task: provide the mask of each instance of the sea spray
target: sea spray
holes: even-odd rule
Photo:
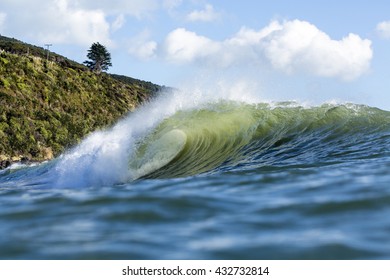
[[[252,86],[242,80],[235,83],[218,81],[214,86],[201,86],[179,90],[172,90],[161,92],[159,97],[128,115],[111,128],[93,133],[84,139],[80,144],[61,155],[55,165],[55,185],[59,187],[82,187],[94,185],[108,185],[127,182],[139,177],[139,171],[129,170],[129,160],[134,157],[138,146],[147,135],[163,120],[170,117],[178,111],[182,111],[200,108],[206,104],[214,103],[223,100],[231,100],[252,103],[259,100]]]

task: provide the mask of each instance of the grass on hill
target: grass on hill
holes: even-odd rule
[[[67,148],[77,143],[90,132],[111,125],[128,112],[153,96],[161,87],[150,83],[119,75],[111,75],[104,73],[97,75],[82,65],[50,52],[50,60],[46,61],[46,49],[25,44],[19,41],[0,36],[0,160],[17,160],[24,157],[34,160],[42,160],[58,155]]]

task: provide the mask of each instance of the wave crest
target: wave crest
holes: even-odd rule
[[[140,142],[138,150],[130,160],[130,168],[137,178],[165,178],[182,177],[206,173],[253,168],[257,168],[268,165],[299,164],[314,162],[329,162],[336,159],[338,150],[350,151],[359,149],[364,145],[375,140],[379,132],[390,131],[390,113],[371,107],[350,104],[344,105],[331,105],[327,104],[317,107],[305,108],[294,103],[260,104],[253,105],[237,102],[218,102],[206,105],[199,109],[180,111],[160,123],[150,135]],[[140,162],[144,163],[138,169],[134,162]],[[166,152],[167,146],[175,150]],[[157,153],[158,164],[154,164]],[[169,138],[168,145],[165,137]],[[150,156],[149,150],[154,152]]]

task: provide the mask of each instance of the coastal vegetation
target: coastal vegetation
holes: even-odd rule
[[[11,162],[23,160],[47,160],[58,155],[66,149],[76,144],[89,133],[95,130],[104,128],[112,124],[127,113],[154,96],[161,87],[157,85],[128,77],[103,73],[98,75],[90,70],[85,66],[44,49],[23,43],[17,40],[0,36],[0,162],[3,167]]]

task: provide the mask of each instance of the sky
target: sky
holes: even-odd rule
[[[335,1],[331,0],[307,1],[273,1],[247,0],[233,1],[211,0],[24,0],[0,0],[0,34],[40,46],[51,44],[50,50],[82,63],[92,43],[99,42],[106,46],[112,57],[112,66],[109,73],[121,74],[163,85],[180,88],[201,83],[207,85],[224,83],[231,87],[237,86],[244,90],[255,90],[265,100],[296,100],[300,102],[350,102],[369,105],[390,111],[390,22],[389,5],[387,1]]]

